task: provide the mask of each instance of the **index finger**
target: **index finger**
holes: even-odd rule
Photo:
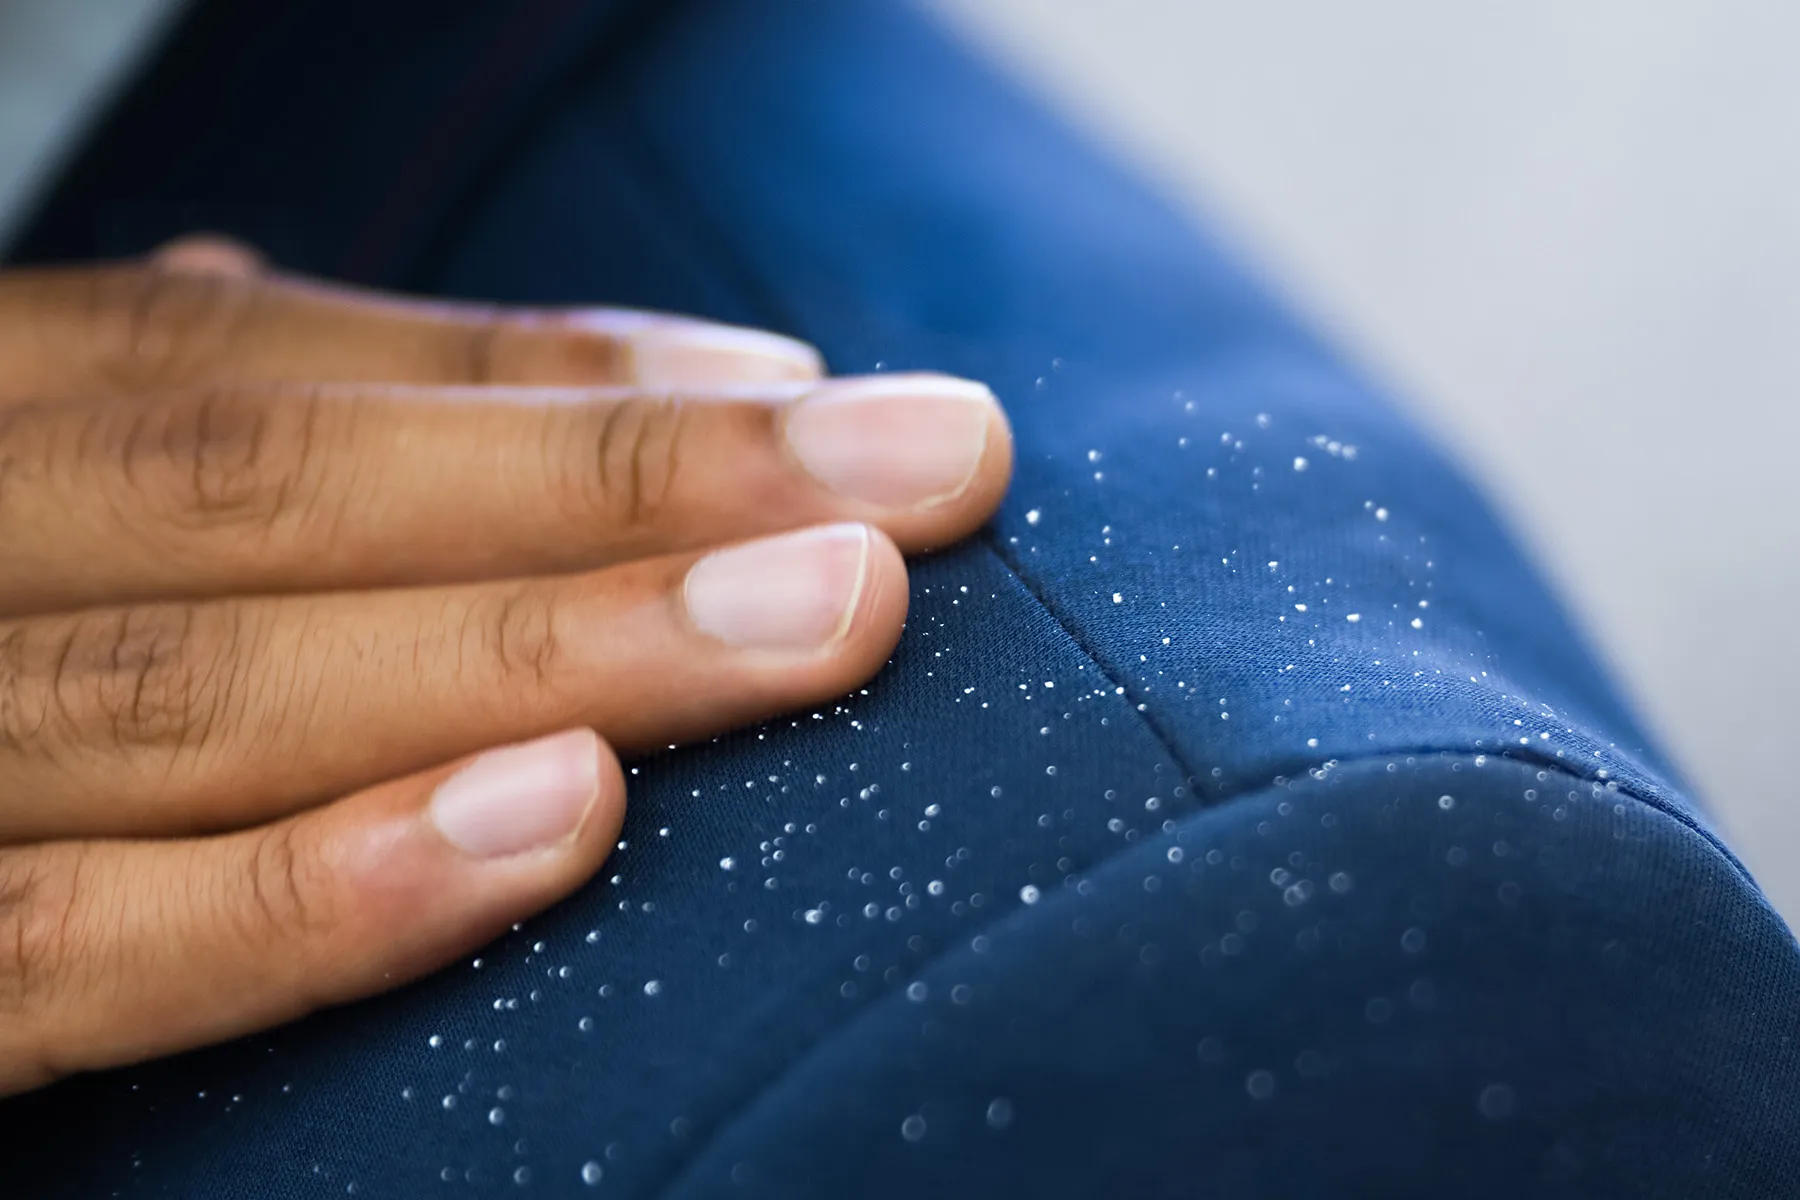
[[[821,357],[808,345],[780,335],[647,311],[613,308],[529,309],[407,298],[277,274],[193,271],[156,262],[0,271],[0,402],[73,396],[138,395],[208,383],[297,381],[444,384],[703,386],[809,380],[822,374]]]

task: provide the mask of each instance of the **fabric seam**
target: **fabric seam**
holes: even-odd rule
[[[1129,681],[1080,632],[1059,606],[1002,547],[996,532],[989,526],[982,531],[982,541],[1071,641],[1112,682],[1150,734],[1183,771],[1191,788],[1197,785],[1201,777],[1198,770],[1176,746],[1174,735],[1152,716],[1154,710],[1146,701],[1143,709]],[[1358,762],[1371,758],[1423,753],[1481,755],[1555,771],[1584,783],[1602,783],[1597,777],[1572,770],[1567,762],[1534,751],[1486,750],[1475,747],[1445,745],[1441,747],[1390,748],[1375,755],[1360,755],[1345,761]],[[1657,798],[1620,784],[1616,792],[1676,821],[1710,845],[1753,889],[1762,892],[1745,866],[1714,833],[1689,815]],[[1201,807],[1221,807],[1256,791],[1251,786],[1213,797],[1194,796]],[[1304,769],[1311,764],[1298,764],[1295,769]]]
[[[717,1124],[713,1132],[687,1155],[683,1164],[666,1183],[656,1186],[651,1194],[667,1197],[685,1185],[699,1161],[766,1098],[825,1048],[904,994],[896,987],[870,999],[809,1044],[804,1051],[787,1062]],[[1287,788],[1287,784],[1272,784],[1240,790],[1218,804],[1196,804],[1186,816],[1195,816],[1223,807],[1228,803]],[[1137,848],[1126,844],[1096,858],[1079,873],[1086,875],[1097,872]],[[958,942],[944,948],[916,966],[912,977],[927,974],[955,953]],[[992,930],[1022,911],[1014,907],[967,931],[970,937]],[[1649,806],[1652,812],[1672,820],[1689,834],[1697,834],[1717,849],[1717,844],[1702,831],[1661,807]],[[1339,766],[1352,767],[1394,758],[1394,753],[1378,753],[1341,760]],[[1439,759],[1471,761],[1478,756],[1476,751],[1428,751]],[[1546,767],[1574,783],[1592,783],[1558,763]],[[1537,766],[1518,758],[1501,760],[1523,767]],[[1725,860],[1736,865],[1729,853]],[[1770,916],[1780,919],[1769,907]]]
[[[1180,749],[1172,732],[1153,716],[1149,706],[1140,709],[1129,680],[1084,637],[1050,597],[1027,574],[1013,556],[1007,553],[991,522],[980,531],[980,541],[1056,625],[1063,634],[1115,687],[1144,727],[1181,770],[1190,789],[1195,787],[1201,777],[1200,769]]]

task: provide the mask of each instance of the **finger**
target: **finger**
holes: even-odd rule
[[[999,504],[1010,474],[1011,441],[1004,417],[985,386],[939,376],[897,375],[796,386],[783,398],[692,401],[640,393],[412,391],[350,389],[207,393],[135,403],[27,405],[0,416],[0,463],[14,463],[12,485],[0,512],[0,614],[247,592],[331,591],[565,572],[849,518],[877,523],[910,552],[953,541],[975,530]]]
[[[623,752],[661,748],[842,695],[881,667],[899,638],[907,605],[905,566],[892,542],[864,525],[818,527],[710,553],[645,560],[584,575],[458,587],[100,610],[0,625],[0,843],[71,837],[162,835],[241,828],[486,745],[576,725],[592,727]]]
[[[624,813],[624,785],[616,759],[590,731],[576,730],[391,782],[295,818],[224,837],[192,841],[52,843],[0,852],[0,1094],[22,1091],[76,1072],[118,1065],[231,1038],[394,987],[446,963],[577,888],[607,858]]]
[[[344,381],[458,384],[631,384],[655,387],[692,387],[811,379],[820,373],[819,355],[806,345],[775,335],[652,313],[613,309],[529,310],[406,299],[271,274],[168,269],[151,264],[0,271],[0,401],[144,394],[217,382]]]

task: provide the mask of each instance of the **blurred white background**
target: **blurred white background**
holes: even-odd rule
[[[1740,851],[1789,917],[1800,918],[1800,804],[1791,803],[1789,746],[1800,718],[1800,616],[1789,609],[1800,588],[1800,166],[1799,10],[1788,0],[1366,0],[929,0],[1179,199],[1231,230],[1292,296],[1398,389],[1481,479],[1537,550],[1656,728],[1700,785]],[[104,64],[121,60],[133,35],[173,7],[168,0],[0,0],[0,216],[54,160],[53,141],[104,88]]]
[[[0,0],[0,246],[69,146],[70,137],[105,98],[161,23],[176,16],[183,0]]]
[[[1800,729],[1800,415],[1800,69],[1800,10],[1787,0],[1361,0],[932,0],[942,13],[1215,226],[1222,223],[1292,297],[1395,388],[1479,478],[1537,552],[1646,715],[1718,815],[1730,839],[1790,920],[1800,919],[1800,815],[1792,764]]]

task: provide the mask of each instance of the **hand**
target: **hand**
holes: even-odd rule
[[[237,1035],[400,984],[464,953],[582,884],[614,846],[626,796],[615,752],[660,747],[839,695],[879,669],[899,636],[908,596],[901,552],[949,542],[977,528],[998,502],[1011,468],[1009,431],[986,388],[933,375],[822,382],[811,349],[771,335],[624,311],[528,312],[409,302],[275,276],[232,246],[184,242],[146,264],[0,273],[0,1094]]]

